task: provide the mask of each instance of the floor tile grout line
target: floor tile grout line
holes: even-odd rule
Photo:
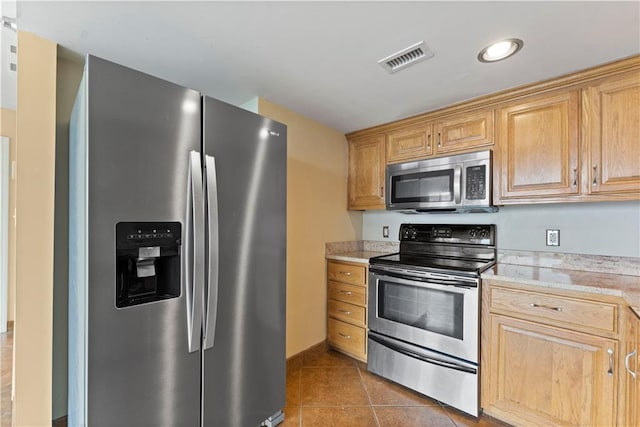
[[[374,409],[372,400],[367,387],[366,386],[364,382],[363,376],[359,364],[356,364],[356,368],[358,373],[361,385],[363,388],[367,397],[367,399],[369,403],[369,408],[374,418],[377,427],[380,427],[380,423],[378,419],[377,415]]]
[[[302,427],[302,370],[303,366],[301,365],[299,369],[298,376],[299,386],[298,415],[299,419],[298,426]],[[304,359],[303,358],[302,363],[304,363]]]

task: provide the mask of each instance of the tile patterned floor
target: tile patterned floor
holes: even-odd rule
[[[282,427],[305,427],[328,426],[351,427],[453,427],[460,426],[503,427],[507,425],[486,417],[477,420],[454,409],[368,372],[364,364],[332,350],[326,350],[319,346],[291,358],[287,363],[287,379],[285,417]]]
[[[0,334],[0,373],[1,377],[0,400],[0,425],[3,427],[9,427],[12,423],[12,404],[11,399],[12,377],[13,343],[13,330],[11,329],[4,333]]]

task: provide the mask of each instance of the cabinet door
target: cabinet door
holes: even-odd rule
[[[615,363],[617,356],[617,341],[497,315],[490,315],[492,345],[489,358],[489,372],[485,372],[485,381],[490,381],[485,411],[507,422],[517,425],[615,426],[616,383],[617,367]]]
[[[432,141],[432,128],[431,124],[422,123],[417,125],[401,128],[388,133],[386,149],[387,157],[387,163],[392,163],[402,161],[415,160],[422,159],[433,154]]]
[[[499,137],[501,174],[500,197],[502,201],[521,198],[561,197],[578,194],[579,184],[578,93],[574,91],[555,95],[538,97],[500,109]]]
[[[437,121],[435,125],[436,143],[436,153],[445,153],[471,149],[479,147],[494,145],[494,111],[491,109],[461,114],[445,119]]]
[[[348,209],[352,210],[385,209],[384,193],[385,159],[385,139],[384,135],[378,135],[349,141],[349,175],[348,179],[349,183]]]
[[[640,72],[633,73],[589,88],[583,92],[583,114],[585,126],[585,137],[588,154],[586,190],[590,194],[605,194],[618,193],[637,198],[640,193]]]

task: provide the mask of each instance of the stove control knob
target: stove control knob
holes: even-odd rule
[[[480,236],[483,238],[488,238],[489,236],[489,231],[486,229],[481,229]]]
[[[404,228],[403,231],[402,238],[405,240],[407,240],[415,237],[416,232],[415,229],[408,228]]]
[[[469,236],[473,239],[475,239],[477,236],[477,230],[475,229],[471,229],[469,232]]]

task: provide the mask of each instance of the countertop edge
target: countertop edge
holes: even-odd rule
[[[326,254],[325,257],[328,260],[332,260],[350,262],[365,264],[369,265],[369,258],[377,256],[385,255],[389,254],[388,252],[366,251],[357,251],[353,252],[349,252],[332,254]]]
[[[607,273],[579,272],[572,270],[557,269],[546,267],[523,266],[512,264],[499,264],[481,274],[481,279],[506,282],[549,289],[583,292],[595,296],[600,295],[614,297],[625,301],[640,318],[640,277]],[[602,280],[590,280],[594,275],[599,276]],[[501,272],[500,269],[506,269],[506,272]]]

